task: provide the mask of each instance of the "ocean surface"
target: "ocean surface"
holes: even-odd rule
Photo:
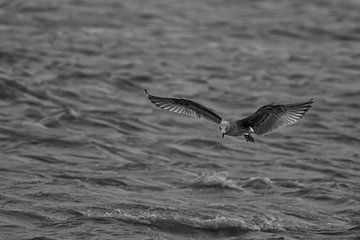
[[[0,240],[121,239],[247,239],[360,239],[360,1],[354,0],[255,0],[98,0],[2,0],[0,6]],[[255,144],[247,143],[243,137],[221,137],[217,126],[208,121],[190,118],[156,108],[146,98],[144,87],[153,95],[180,97],[195,100],[214,109],[224,117],[242,118],[268,103],[292,103],[315,98],[315,104],[299,123],[267,136],[255,136]]]

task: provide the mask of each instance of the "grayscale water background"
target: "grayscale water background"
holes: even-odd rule
[[[360,239],[360,233],[360,19],[360,1],[351,0],[307,1],[285,0],[276,1],[196,0],[60,0],[10,0],[0,2],[0,239],[40,239],[44,240],[67,239]],[[247,143],[242,137],[221,139],[217,126],[205,120],[192,119],[157,109],[145,97],[144,88],[154,95],[190,98],[213,108],[225,117],[243,117],[269,102],[288,103],[315,98],[314,106],[297,125],[267,136],[255,138],[255,144]]]

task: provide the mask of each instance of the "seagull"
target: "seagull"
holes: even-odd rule
[[[251,134],[262,135],[267,135],[267,134],[285,126],[294,124],[305,115],[305,114],[311,107],[314,101],[313,98],[305,102],[290,104],[282,104],[276,105],[272,103],[262,106],[254,113],[243,119],[237,120],[233,118],[224,120],[213,110],[201,104],[191,100],[180,98],[171,98],[154,96],[149,94],[145,88],[145,93],[147,94],[147,98],[156,106],[165,110],[182,114],[196,118],[207,119],[217,124],[221,133],[221,137],[224,138],[224,135],[235,136],[239,136],[243,135],[246,141],[253,143],[255,142]]]

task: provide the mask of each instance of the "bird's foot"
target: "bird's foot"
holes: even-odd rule
[[[253,142],[255,142],[253,137],[249,134],[245,134],[244,136],[246,141],[249,142],[255,143]]]

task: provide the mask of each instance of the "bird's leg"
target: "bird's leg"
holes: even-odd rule
[[[254,131],[252,127],[249,127],[249,133],[248,131],[249,134],[254,133]]]
[[[254,139],[251,135],[247,133],[248,134],[244,134],[244,136],[247,142],[251,142],[254,143]]]
[[[254,133],[254,131],[252,127],[249,127],[249,129],[248,133],[244,134],[244,136],[247,142],[251,142],[254,143],[254,139],[251,135],[251,133]]]

